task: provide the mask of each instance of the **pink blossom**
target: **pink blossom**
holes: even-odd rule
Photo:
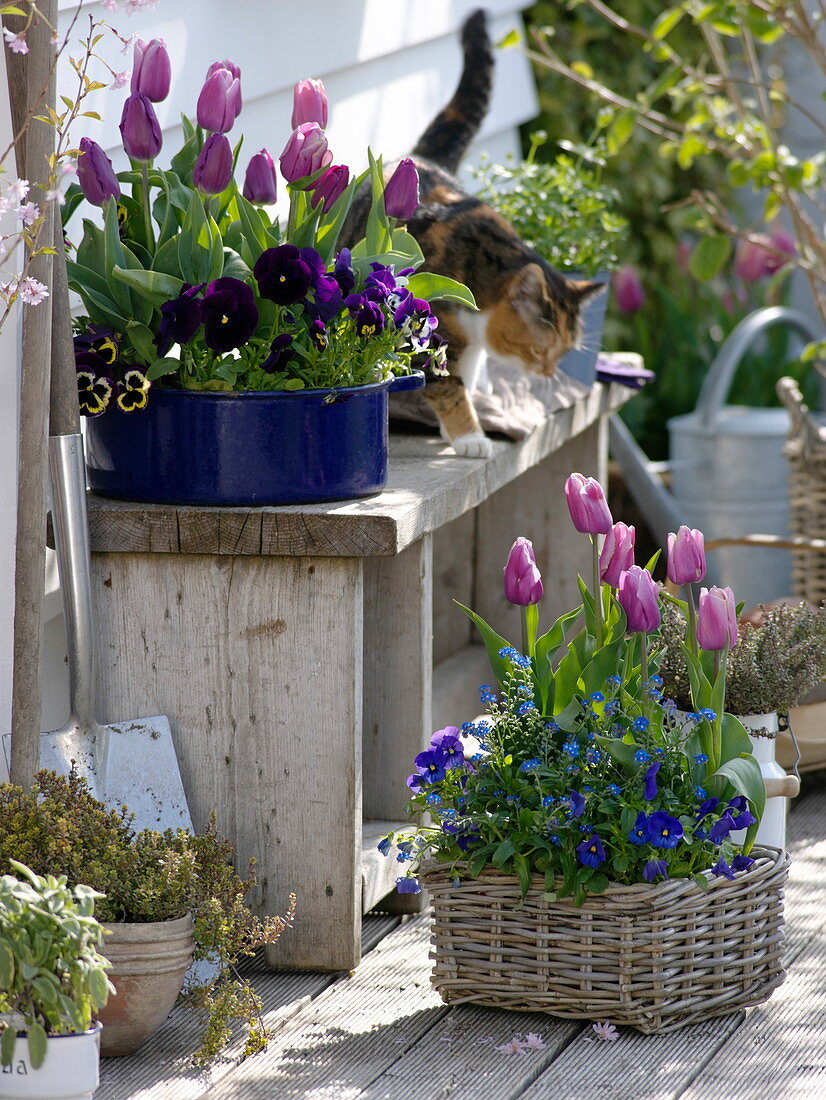
[[[24,225],[29,226],[39,217],[40,213],[38,205],[33,202],[29,202],[20,206],[18,210],[18,214]]]
[[[66,202],[65,195],[58,189],[51,189],[46,191],[44,198],[44,202],[56,202],[59,206],[63,206]]]
[[[605,1041],[614,1041],[618,1040],[619,1036],[615,1026],[608,1022],[601,1023],[593,1023],[592,1027],[596,1038]]]
[[[3,34],[7,44],[12,52],[18,54],[26,54],[30,51],[24,33],[16,34],[7,28],[3,28]]]
[[[20,203],[26,199],[30,188],[29,180],[19,179],[6,184],[5,195],[8,201]]]
[[[735,257],[734,270],[737,277],[747,282],[755,282],[776,272],[795,255],[796,247],[794,239],[783,231],[776,231],[770,235],[758,234],[738,243]]]
[[[526,1051],[524,1043],[515,1035],[511,1040],[493,1048],[497,1051],[503,1053],[525,1055]]]
[[[49,294],[48,289],[45,285],[32,277],[27,276],[20,279],[18,283],[17,289],[23,302],[28,305],[34,306],[40,304]]]
[[[118,0],[103,0],[102,7],[110,11],[114,12],[118,11]]]
[[[130,73],[125,70],[119,72],[114,75],[114,78],[110,86],[114,90],[118,90],[126,86],[130,78]]]
[[[527,1033],[524,1040],[524,1047],[529,1050],[538,1050],[545,1049],[546,1044],[544,1042],[541,1035],[537,1033]]]

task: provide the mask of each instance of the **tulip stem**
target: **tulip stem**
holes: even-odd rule
[[[642,702],[643,716],[649,718],[649,704],[650,700],[648,682],[649,678],[648,671],[648,662],[647,635],[645,631],[640,631],[638,636],[640,641],[640,669],[642,696]]]
[[[687,584],[687,591],[688,639],[687,640],[688,646],[692,654],[696,657],[699,655],[699,648],[697,638],[697,616],[693,590],[691,584]]]
[[[149,186],[148,167],[148,161],[141,161],[141,168],[142,190],[142,203],[147,251],[151,254],[154,250],[154,243],[152,229]]]
[[[538,609],[536,604],[530,604],[523,607],[522,624],[522,652],[526,655],[533,661],[536,650],[536,640],[538,629],[538,620],[539,616]]]
[[[599,558],[598,535],[590,536],[592,544],[593,578],[593,594],[596,619],[596,650],[602,649],[604,642],[604,631],[601,584]]]

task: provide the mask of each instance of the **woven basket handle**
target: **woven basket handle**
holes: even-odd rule
[[[779,399],[790,412],[791,420],[789,439],[801,439],[803,454],[807,457],[813,457],[818,450],[822,453],[816,457],[826,457],[826,428],[819,425],[812,415],[795,380],[790,377],[783,377],[776,383],[776,391]]]

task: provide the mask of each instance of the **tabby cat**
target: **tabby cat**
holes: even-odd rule
[[[447,377],[430,377],[423,393],[440,422],[442,436],[450,442],[458,456],[487,457],[492,447],[481,428],[471,400],[487,352],[503,363],[516,365],[538,375],[551,376],[561,356],[577,344],[581,334],[581,308],[603,288],[601,283],[572,280],[561,275],[524,243],[507,221],[488,205],[466,193],[453,174],[489,108],[494,62],[484,11],[478,10],[468,17],[462,29],[463,70],[453,98],[424,131],[411,154],[419,172],[421,204],[405,226],[418,242],[425,257],[423,269],[446,275],[470,287],[480,310],[477,314],[454,304],[434,303],[433,310],[439,320],[437,332],[447,341]],[[363,236],[369,202],[368,193],[357,197],[343,231],[342,243],[351,243]]]

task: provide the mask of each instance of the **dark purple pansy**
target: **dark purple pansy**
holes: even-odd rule
[[[293,340],[291,334],[281,333],[274,338],[270,346],[270,354],[261,364],[262,369],[270,373],[282,371],[293,358],[292,346]]]
[[[281,305],[287,305],[299,302],[305,298],[313,284],[314,270],[302,256],[301,252],[295,245],[287,244],[265,250],[254,264],[253,273],[258,283],[261,296]]]
[[[221,353],[230,351],[244,344],[252,335],[258,323],[259,315],[252,289],[240,280],[229,277],[222,277],[209,284],[206,288],[202,302],[202,311],[205,341],[212,350]]]
[[[313,248],[302,248],[300,252],[300,258],[307,266],[311,272],[311,283],[305,304],[308,313],[315,318],[326,322],[336,315],[341,308],[343,297],[341,289],[335,277],[327,273],[321,256]]]
[[[365,339],[369,339],[381,333],[385,326],[385,316],[380,306],[374,302],[366,301],[356,315],[354,323],[357,334]]]
[[[576,847],[577,856],[580,863],[586,866],[594,868],[598,867],[600,863],[604,861],[606,855],[603,843],[597,833],[593,835]]]
[[[712,843],[719,844],[724,840],[735,827],[735,822],[731,812],[727,809],[720,818],[711,828],[709,832],[708,838]]]
[[[326,326],[322,320],[316,319],[311,322],[308,328],[308,335],[313,343],[319,351],[324,351],[328,345],[328,336]]]
[[[94,369],[82,369],[77,370],[78,401],[81,415],[92,418],[102,415],[106,410],[109,404],[113,390],[112,379],[96,374]]]
[[[174,344],[187,344],[195,334],[202,322],[202,300],[198,297],[205,284],[192,285],[184,283],[179,296],[164,303],[161,307],[161,320],[154,340],[159,356],[164,357]]]
[[[337,283],[343,295],[349,294],[353,289],[355,285],[355,274],[352,265],[352,258],[350,249],[344,247],[338,255],[334,265],[333,276]]]

